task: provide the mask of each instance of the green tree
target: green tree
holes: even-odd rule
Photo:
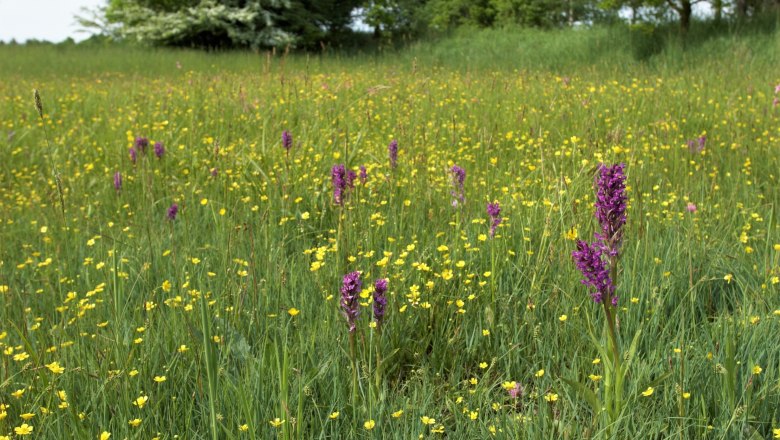
[[[364,0],[290,0],[285,7],[275,9],[276,15],[275,26],[296,37],[296,46],[306,48],[315,48],[334,39],[349,31],[349,26],[352,20],[352,13]]]
[[[500,25],[514,25],[540,27],[546,27],[568,25],[570,26],[579,21],[590,21],[592,13],[592,1],[586,0],[492,0],[493,7],[496,12],[496,22]]]
[[[427,27],[429,18],[426,7],[427,0],[366,0],[361,4],[362,19],[365,23],[373,28],[373,33],[376,38],[382,37],[391,38],[399,34],[408,34],[415,35],[420,33]]]
[[[433,25],[437,27],[466,26],[484,27],[503,26],[545,27],[572,25],[577,22],[591,22],[605,17],[604,9],[599,8],[595,0],[478,0],[474,1],[456,0],[432,0],[429,4],[430,15]]]
[[[561,2],[555,2],[543,0],[492,0],[491,2],[496,15],[496,24],[501,25],[544,26],[548,26],[555,22],[555,19],[559,12]]]
[[[670,10],[675,12],[679,20],[680,32],[686,35],[690,27],[691,21],[693,14],[693,6],[698,3],[702,3],[707,0],[602,0],[601,5],[605,8],[618,9],[626,7],[632,9],[632,23],[636,17],[636,11],[642,8],[652,9],[656,11],[656,15],[663,16],[665,12]]]
[[[465,26],[469,26],[482,28],[493,26],[495,19],[495,12],[491,0],[431,0],[428,4],[428,11],[430,18],[430,24],[435,28],[444,29],[452,27]]]
[[[204,0],[196,2],[192,0],[111,0],[105,12],[108,23],[116,24],[115,33],[118,37],[156,45],[217,48],[232,47],[249,47],[253,48],[292,45],[297,40],[295,35],[277,26],[276,22],[279,18],[279,12],[289,6],[281,0]]]
[[[197,6],[200,2],[200,0],[108,0],[108,7],[110,11],[123,9],[134,6],[138,6],[150,9],[159,12],[174,12],[184,8]]]
[[[690,28],[690,26],[693,10],[693,5],[702,1],[703,0],[666,0],[667,5],[676,12],[679,17],[680,31],[684,34],[686,34]]]
[[[365,0],[109,0],[107,6],[78,21],[83,25],[122,38],[157,45],[217,48],[236,47],[256,48],[295,45],[301,47],[316,47],[323,42],[327,42],[333,35],[347,32],[353,10]]]

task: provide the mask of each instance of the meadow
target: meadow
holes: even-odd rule
[[[609,49],[610,35],[568,33],[553,40],[532,32],[513,37],[495,31],[373,55],[214,54],[123,48],[0,47],[0,438],[155,439],[527,438],[780,439],[780,236],[777,219],[780,135],[780,36],[773,34],[703,41],[697,48],[671,48],[639,62],[627,47]],[[625,164],[626,223],[614,278],[616,307],[595,304],[572,258],[579,239],[590,241],[600,227],[593,210],[600,165]],[[623,362],[622,391],[615,391],[615,362]]]

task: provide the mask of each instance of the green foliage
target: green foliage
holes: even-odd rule
[[[132,7],[137,6],[150,9],[156,12],[175,12],[182,9],[196,6],[202,1],[198,0],[108,0],[108,9],[113,12]]]
[[[277,17],[273,22],[274,26],[295,37],[296,47],[309,49],[314,48],[319,49],[320,43],[338,42],[341,37],[351,32],[348,27],[352,19],[352,12],[363,0],[291,0],[282,8],[277,8]]]
[[[491,0],[431,0],[428,4],[429,11],[431,18],[431,25],[436,28],[442,28],[457,27],[462,26],[483,28],[492,26],[495,19],[495,10],[493,9]]]
[[[492,2],[496,15],[496,23],[499,25],[534,25],[538,26],[549,25],[554,22],[558,11],[550,7],[553,3],[559,5],[563,2],[550,2],[542,0],[529,1],[517,0],[493,0]]]
[[[515,25],[526,26],[547,27],[573,23],[577,21],[590,19],[589,1],[581,0],[558,1],[548,0],[492,0],[493,6],[496,13],[496,24],[501,25]]]
[[[640,23],[629,26],[629,33],[631,44],[631,50],[635,59],[640,60],[648,60],[653,56],[657,55],[663,51],[665,44],[663,31],[656,27],[646,23]]]
[[[393,35],[418,35],[428,26],[428,11],[426,7],[426,1],[412,0],[369,0],[363,4],[363,21],[374,29],[374,35],[392,39]]]
[[[475,2],[454,0],[432,0],[428,5],[432,25],[441,28],[464,26],[483,28],[492,27],[541,27],[546,28],[566,25],[571,26],[578,23],[589,24],[607,21],[615,17],[615,10],[602,6],[591,0],[569,0],[565,1],[549,0],[483,0]]]
[[[678,18],[680,34],[686,37],[694,23],[693,0],[367,0],[111,0],[106,8],[86,12],[76,18],[81,25],[106,35],[163,46],[222,48],[239,47],[253,48],[294,47],[310,50],[333,46],[368,47],[373,46],[388,47],[395,43],[464,27],[474,29],[528,27],[544,28],[603,25],[622,22],[620,15],[628,11],[630,25],[641,25],[641,31],[631,35],[638,58],[647,58],[663,45],[665,24]],[[748,28],[770,15],[775,22],[780,12],[780,4],[773,0],[741,0],[731,3],[720,0],[712,0],[716,25],[721,26],[728,19]],[[356,32],[351,27],[357,21],[370,27],[370,32]]]

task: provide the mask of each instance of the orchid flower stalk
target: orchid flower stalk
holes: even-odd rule
[[[606,349],[596,340],[600,350],[607,359],[605,363],[605,408],[612,422],[619,417],[623,403],[623,384],[633,352],[634,343],[625,364],[619,345],[617,330],[617,310],[618,298],[616,291],[617,270],[619,255],[623,239],[627,205],[625,164],[616,164],[609,166],[601,164],[595,178],[596,201],[594,205],[596,218],[601,229],[595,235],[595,241],[591,243],[579,239],[572,256],[576,266],[582,275],[581,283],[588,287],[591,298],[603,307],[606,320],[605,325],[608,336],[608,345]],[[596,413],[600,412],[601,408],[595,408]]]

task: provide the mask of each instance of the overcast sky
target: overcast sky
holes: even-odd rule
[[[0,0],[0,40],[8,42],[12,39],[21,42],[31,39],[44,40],[59,42],[69,37],[79,40],[87,38],[89,34],[79,33],[73,17],[80,12],[81,7],[93,8],[106,3],[106,0]]]

